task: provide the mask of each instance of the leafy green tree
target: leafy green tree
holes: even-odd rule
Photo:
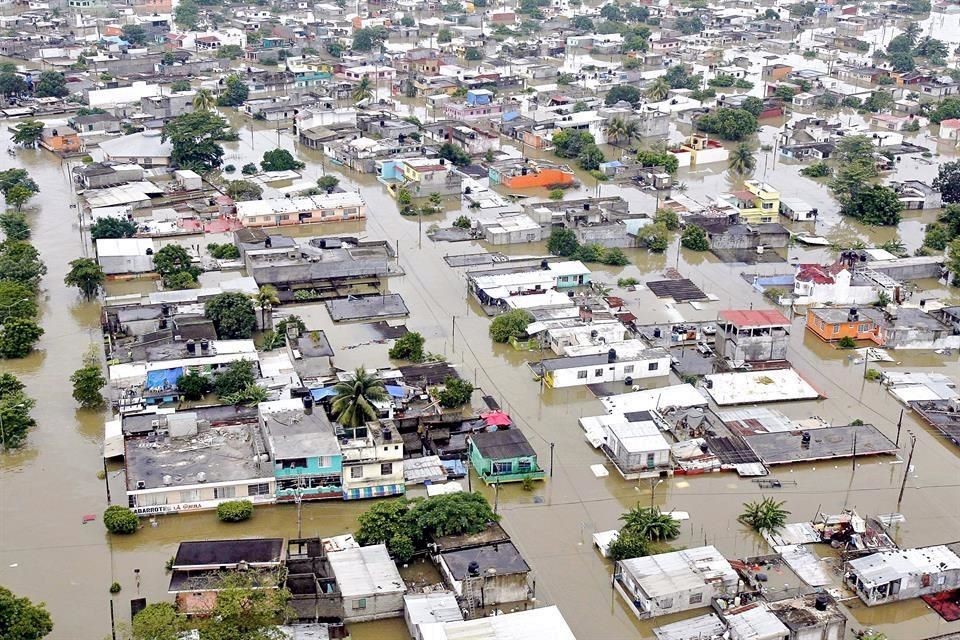
[[[420,362],[424,359],[424,353],[423,349],[425,340],[421,334],[417,332],[409,332],[396,339],[394,344],[389,351],[389,357],[392,359],[399,359]]]
[[[19,597],[5,587],[0,587],[0,638],[7,640],[41,640],[53,631],[53,623],[44,603],[35,604],[26,597]]]
[[[35,147],[41,138],[45,124],[38,120],[30,119],[22,122],[15,126],[11,138],[14,143],[22,146],[31,148]]]
[[[266,172],[273,171],[283,171],[303,169],[306,165],[302,162],[295,159],[291,153],[286,149],[278,148],[264,153],[261,163],[262,170]]]
[[[17,168],[0,171],[0,191],[8,198],[10,190],[18,186],[24,186],[34,194],[39,193],[39,187],[35,181],[30,177],[28,172],[24,169]]]
[[[696,225],[688,225],[683,231],[681,235],[681,243],[683,247],[695,251],[707,251],[709,248],[709,242],[706,233],[703,228]]]
[[[334,388],[335,395],[331,405],[332,412],[337,422],[346,427],[359,427],[370,421],[376,420],[378,413],[373,403],[386,400],[388,396],[382,381],[370,374],[361,366],[355,370],[351,380],[338,383]]]
[[[705,115],[696,120],[696,127],[701,131],[715,134],[726,140],[738,141],[755,133],[758,125],[756,117],[748,111],[741,109],[720,108],[713,112]]]
[[[460,378],[449,376],[444,380],[444,388],[439,392],[437,397],[441,406],[445,408],[453,408],[460,407],[470,402],[471,397],[474,389],[473,385],[469,382]]]
[[[638,242],[652,252],[659,253],[665,252],[669,245],[670,230],[663,224],[658,222],[653,224],[642,227],[638,230],[637,237]]]
[[[265,388],[256,384],[250,384],[239,391],[235,393],[219,397],[224,404],[235,405],[256,406],[269,399],[269,391]]]
[[[599,15],[606,20],[612,22],[624,22],[624,17],[623,12],[617,4],[606,4],[601,9]]]
[[[28,242],[8,240],[0,244],[0,273],[4,279],[14,281],[32,287],[36,287],[42,277],[47,271],[45,264],[40,260],[39,253],[35,247]]]
[[[557,228],[552,231],[548,240],[547,249],[551,254],[563,257],[569,257],[573,255],[579,247],[579,243],[576,238],[575,234],[572,230],[563,228]]]
[[[942,64],[945,59],[949,54],[949,49],[945,43],[930,36],[926,36],[918,41],[914,50],[915,55],[926,58],[931,62],[937,64]]]
[[[179,271],[171,274],[163,278],[163,285],[166,290],[181,290],[194,289],[199,287],[199,283],[195,272],[191,271]]]
[[[266,312],[274,306],[280,304],[280,301],[277,289],[271,285],[265,284],[260,287],[254,299],[261,312],[261,327],[268,327]]]
[[[450,30],[445,28],[441,28],[437,34],[437,40],[438,44],[443,44],[448,43],[452,41],[452,34]]]
[[[336,189],[339,184],[339,180],[336,176],[330,175],[324,175],[317,180],[317,186],[323,191],[327,193],[332,193]]]
[[[35,85],[34,92],[35,96],[39,98],[44,97],[63,97],[69,95],[69,90],[66,86],[66,79],[63,73],[54,71],[44,71],[40,75]]]
[[[217,103],[217,97],[213,94],[211,90],[204,88],[200,88],[194,97],[193,102],[193,106],[196,111],[209,112],[213,110]]]
[[[16,359],[26,357],[32,351],[35,344],[45,331],[31,319],[21,318],[16,318],[6,321],[0,331],[0,356],[7,359]]]
[[[572,18],[570,25],[572,29],[582,32],[592,31],[594,28],[594,22],[588,17],[583,15],[579,15]]]
[[[647,541],[642,537],[632,532],[625,530],[621,530],[616,538],[610,545],[608,553],[611,560],[615,561],[625,560],[649,555],[649,546]]]
[[[172,603],[164,602],[150,603],[133,617],[132,624],[132,640],[180,640],[181,634],[184,629],[184,621],[177,613]]]
[[[471,156],[458,145],[446,141],[438,150],[438,155],[446,160],[459,167],[463,167],[469,165],[471,161]]]
[[[83,360],[83,366],[74,372],[70,379],[73,385],[73,398],[85,409],[97,408],[103,406],[104,400],[101,392],[107,382],[103,374],[101,365],[95,351],[91,349],[85,356]]]
[[[415,551],[414,541],[411,537],[409,502],[405,499],[401,499],[378,502],[366,511],[358,516],[358,528],[355,535],[357,542],[363,546],[385,544],[397,561],[405,562],[411,558]]]
[[[219,339],[228,339],[249,338],[256,328],[256,315],[252,300],[244,294],[236,292],[223,292],[206,301],[204,308],[205,314],[213,323]]]
[[[191,31],[197,28],[199,21],[199,8],[195,0],[181,0],[174,11],[174,19],[177,26],[186,31]]]
[[[105,274],[102,268],[95,260],[88,258],[78,258],[69,263],[70,269],[64,279],[64,283],[68,286],[74,286],[80,289],[85,298],[89,300],[95,297],[101,288],[106,278]]]
[[[105,217],[99,219],[91,225],[90,231],[90,235],[93,240],[108,238],[123,238],[132,237],[137,231],[137,227],[136,223],[125,218],[113,217]]]
[[[0,280],[0,324],[12,318],[34,318],[38,312],[38,308],[35,299],[36,290],[28,285],[12,280]]]
[[[21,447],[26,441],[28,433],[36,424],[30,413],[35,404],[34,400],[24,394],[24,385],[13,374],[5,373],[0,374],[0,418],[3,428],[0,432],[0,444],[4,451]]]
[[[190,91],[192,87],[188,80],[181,79],[173,82],[170,86],[170,91],[174,93]]]
[[[241,77],[237,74],[232,74],[225,79],[225,89],[217,99],[217,105],[225,107],[237,107],[242,105],[247,99],[249,95],[249,89]]]
[[[828,164],[822,161],[818,161],[800,170],[801,175],[813,178],[831,176],[832,170]]]
[[[414,534],[413,540],[427,540],[433,537],[467,534],[474,534],[484,531],[489,523],[499,521],[499,516],[493,512],[489,503],[481,494],[473,492],[461,492],[457,493],[439,495],[427,499],[415,502],[408,513]]]
[[[665,514],[655,507],[642,507],[638,505],[619,517],[624,523],[623,530],[633,533],[648,541],[660,541],[678,537],[680,533],[679,522],[669,514]]]
[[[595,171],[605,160],[604,154],[596,144],[589,144],[584,146],[577,158],[578,164],[582,169],[589,171]]]
[[[370,51],[378,47],[387,39],[389,34],[385,28],[381,27],[374,27],[370,28],[362,28],[354,32],[353,38],[352,49],[361,52]]]
[[[155,271],[164,278],[165,284],[171,276],[180,273],[188,273],[193,275],[195,280],[197,268],[193,266],[189,253],[180,245],[171,244],[163,247],[155,253],[153,259]]]
[[[870,185],[854,192],[841,208],[841,213],[852,217],[868,225],[887,226],[895,226],[899,224],[903,207],[896,193],[888,187],[880,185]]]
[[[690,16],[681,16],[676,19],[675,25],[678,30],[685,35],[691,35],[700,33],[704,27],[702,20],[696,15]]]
[[[599,261],[603,264],[611,266],[624,266],[630,263],[623,250],[618,247],[614,247],[605,250],[602,254]]]
[[[672,231],[678,230],[680,226],[680,220],[678,215],[673,209],[661,208],[657,210],[653,219],[654,224],[661,224],[669,230]]]
[[[939,190],[941,194],[943,202],[948,203],[960,203],[960,161],[943,162],[939,165],[937,177],[934,179],[932,184],[933,188]]]
[[[512,338],[516,338],[525,334],[527,326],[535,319],[530,312],[523,309],[515,309],[510,311],[503,313],[494,318],[489,327],[489,335],[495,342],[502,343],[506,343]]]
[[[216,244],[218,243],[209,243],[207,246],[207,250],[210,255],[216,259],[221,260],[236,259],[240,257],[240,253],[238,248],[234,244],[230,243]]]
[[[589,145],[595,144],[595,138],[589,133],[584,131],[568,130],[561,130],[552,135],[551,141],[554,146],[556,155],[563,158],[575,158],[579,156],[583,149]]]
[[[483,59],[484,55],[481,49],[477,47],[467,47],[464,52],[464,59],[468,61],[478,61]]]
[[[201,399],[213,390],[213,384],[211,379],[207,376],[194,370],[188,370],[177,382],[177,388],[179,392],[183,394],[186,400],[195,401]]]
[[[741,142],[729,156],[728,167],[732,173],[742,176],[752,173],[756,165],[756,159],[751,149],[748,144]]]
[[[949,243],[947,250],[947,258],[945,262],[945,267],[952,276],[951,283],[954,286],[960,286],[960,238],[956,238]]]
[[[112,505],[107,508],[103,515],[103,522],[108,531],[112,534],[121,535],[128,535],[136,532],[139,527],[139,518],[129,508],[117,505]]]
[[[939,102],[929,115],[931,122],[938,124],[944,120],[960,118],[960,98],[956,97],[947,97]]]
[[[259,184],[246,180],[232,180],[227,183],[225,191],[227,195],[237,202],[256,200],[260,199],[263,193],[263,189]]]
[[[635,104],[639,102],[642,96],[640,91],[636,86],[625,84],[619,84],[610,89],[605,96],[604,101],[606,105],[612,105],[618,102],[623,101],[631,104]]]
[[[141,25],[133,24],[126,24],[121,29],[121,35],[123,39],[133,46],[140,46],[146,44],[147,40],[147,33]]]
[[[934,223],[927,226],[924,237],[923,246],[939,251],[944,251],[953,237],[947,227],[938,223]]]
[[[6,240],[19,241],[24,241],[30,239],[31,231],[25,215],[21,212],[17,211],[10,211],[0,214],[0,230],[2,230]]]
[[[176,117],[168,121],[163,127],[162,140],[172,142],[171,161],[175,166],[200,172],[205,172],[221,166],[224,150],[217,142],[232,138],[227,122],[221,117],[209,111],[193,111]]]
[[[764,497],[761,501],[752,501],[744,504],[744,512],[738,517],[738,521],[760,533],[766,532],[775,533],[785,526],[787,517],[791,513],[783,508],[785,501],[776,501],[771,498]]]
[[[29,188],[23,185],[15,185],[6,192],[5,197],[7,204],[14,207],[19,212],[31,197],[32,198],[35,192],[31,191]]]
[[[905,73],[914,70],[916,66],[913,56],[911,54],[903,52],[899,52],[891,55],[889,59],[893,70],[900,73]]]
[[[625,142],[628,144],[633,140],[640,137],[640,130],[637,121],[633,119],[629,119],[618,116],[611,119],[606,128],[607,137],[611,144],[617,144]]]
[[[654,150],[646,150],[642,149],[637,152],[636,158],[639,165],[643,167],[662,167],[669,175],[674,175],[679,167],[679,162],[675,154],[668,151]]]
[[[24,79],[15,73],[11,72],[4,72],[0,74],[0,94],[9,97],[15,97],[26,93],[28,88]]]
[[[262,574],[255,576],[248,573],[234,572],[222,577],[214,609],[209,616],[200,623],[200,640],[279,640],[284,637],[275,627],[289,615],[287,606],[290,596],[289,591],[284,588],[261,588],[259,583],[267,577]],[[279,583],[280,575],[268,578]]]
[[[699,88],[701,80],[700,76],[691,76],[683,65],[678,64],[668,68],[667,72],[664,77],[672,89],[695,89]]]
[[[225,397],[239,392],[251,385],[255,384],[255,378],[251,361],[245,360],[233,361],[225,368],[220,370],[214,375],[213,382],[213,387],[219,397]]]

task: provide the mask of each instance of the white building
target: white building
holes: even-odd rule
[[[349,548],[328,553],[327,558],[338,586],[343,603],[343,621],[349,623],[360,622],[402,616],[404,609],[404,596],[406,586],[384,544],[370,546]]]
[[[151,98],[162,94],[162,87],[157,84],[150,84],[144,81],[137,81],[128,86],[114,88],[94,90],[89,91],[87,95],[88,104],[92,108],[109,108],[126,104],[139,104],[142,98]]]
[[[600,321],[572,326],[551,327],[546,329],[545,340],[549,345],[550,349],[559,356],[576,355],[576,348],[586,346],[595,348],[613,343],[623,342],[627,335],[626,327],[617,320],[611,319],[607,321]]]
[[[960,545],[953,544],[911,549],[885,551],[852,560],[847,563],[846,582],[869,607],[919,597],[924,595],[946,591],[960,587],[960,559],[956,552]]]
[[[163,141],[161,131],[149,130],[142,132],[119,137],[101,142],[100,147],[104,154],[104,160],[120,163],[138,164],[146,168],[169,165],[173,147],[172,142],[168,140]]]
[[[425,640],[577,640],[556,605],[462,621],[446,622],[432,629],[429,636],[424,636]]]
[[[400,495],[405,493],[404,465],[403,460],[403,443],[400,436],[387,427],[371,425],[347,430],[341,441],[343,485],[343,496],[345,500],[350,500]]]
[[[97,260],[106,275],[112,275],[138,273],[151,273],[154,269],[153,257],[154,249],[153,239],[148,238],[101,238],[96,241]]]
[[[670,356],[666,350],[658,347],[648,347],[642,340],[629,340],[606,344],[571,346],[566,349],[568,356],[549,359],[531,364],[535,371],[543,375],[545,384],[552,388],[557,388],[600,383],[606,383],[623,381],[629,385],[635,380],[665,376],[670,372]]]
[[[284,226],[324,222],[336,222],[366,218],[366,204],[358,192],[347,191],[320,195],[245,201],[236,203],[236,217],[246,227],[259,227]]]
[[[849,269],[839,263],[827,267],[817,264],[798,264],[794,279],[794,296],[796,304],[827,303],[839,305],[862,304],[870,304],[878,300],[878,287],[876,283],[854,275]],[[889,292],[892,298],[893,291]]]
[[[711,545],[650,556],[617,561],[615,573],[615,587],[638,618],[645,619],[695,609],[709,607],[714,597],[732,596],[736,591],[739,579],[729,562]]]
[[[625,479],[632,480],[640,478],[672,475],[671,454],[671,447],[654,420],[651,412],[634,412],[629,417],[622,414],[603,415],[580,418],[580,424],[592,442],[595,437],[604,452]]]
[[[440,592],[418,593],[407,594],[403,597],[404,605],[404,618],[409,632],[413,640],[432,640],[445,623],[463,621],[463,615],[455,594],[448,591]]]

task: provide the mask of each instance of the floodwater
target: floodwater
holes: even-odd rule
[[[768,494],[785,501],[795,520],[854,506],[862,515],[901,511],[907,519],[893,532],[898,543],[909,547],[960,539],[959,450],[908,414],[903,417],[902,446],[916,435],[916,449],[902,505],[896,503],[905,464],[886,458],[798,466],[778,470],[775,476],[797,482],[782,489],[761,491],[755,483],[729,474],[669,478],[652,493],[648,483],[627,483],[615,475],[596,479],[588,468],[606,459],[587,444],[575,419],[604,411],[587,389],[540,391],[525,363],[533,356],[488,341],[488,318],[468,299],[464,276],[444,263],[444,255],[484,251],[482,243],[435,244],[423,235],[430,223],[449,224],[462,210],[450,198],[444,213],[423,219],[405,218],[373,178],[337,171],[344,187],[360,189],[368,205],[368,219],[362,222],[283,231],[300,234],[351,233],[396,244],[405,275],[388,281],[388,290],[402,294],[412,313],[406,324],[426,337],[428,350],[444,355],[510,413],[536,449],[550,476],[531,493],[510,485],[496,495],[474,478],[473,486],[497,503],[504,525],[533,569],[537,606],[557,604],[578,638],[650,639],[653,624],[637,622],[611,588],[611,565],[592,548],[591,533],[618,527],[618,515],[638,502],[690,512],[676,545],[714,544],[731,558],[765,551],[765,542],[736,523],[743,502]],[[0,584],[49,606],[56,623],[54,639],[97,640],[109,635],[111,599],[119,622],[129,621],[129,599],[139,596],[155,601],[167,598],[164,565],[181,540],[241,536],[297,536],[297,509],[290,505],[259,508],[251,522],[226,526],[210,512],[162,517],[133,536],[110,538],[98,521],[82,525],[84,514],[101,514],[107,503],[100,452],[104,413],[76,410],[67,380],[89,345],[98,343],[98,304],[84,302],[61,282],[70,260],[87,252],[77,227],[67,166],[43,151],[17,150],[17,163],[29,169],[43,189],[30,212],[34,239],[50,271],[42,283],[42,322],[46,333],[31,358],[0,364],[23,379],[39,404],[34,412],[39,424],[24,450],[0,458]],[[827,399],[777,406],[792,418],[819,416],[842,425],[858,417],[895,438],[900,406],[839,352],[806,335],[800,318],[793,325],[790,359],[796,368],[826,394]],[[613,284],[619,276],[649,280],[673,266],[720,299],[700,311],[640,306],[636,295],[621,291],[642,321],[657,320],[677,311],[692,319],[711,319],[721,308],[768,305],[740,276],[741,272],[789,273],[789,263],[748,266],[723,264],[711,255],[679,251],[675,242],[664,256],[629,249],[632,264],[623,268],[597,267],[598,279]],[[797,167],[773,161],[772,151],[759,159],[757,172],[785,193],[801,195],[826,212],[816,224],[816,233],[880,243],[897,235],[894,229],[867,229],[838,217],[825,189],[797,176]],[[916,601],[870,609],[850,603],[851,628],[873,627],[893,638],[920,638],[957,629]],[[357,325],[334,326],[320,305],[298,305],[281,310],[301,314],[312,328],[324,329],[335,349],[337,367],[380,366],[387,362],[387,345],[374,345]],[[369,502],[304,504],[302,535],[331,535],[355,529],[356,517]],[[241,167],[278,143],[275,129],[242,126],[240,141],[228,144],[226,162]],[[680,174],[690,196],[703,197],[731,187],[722,169]],[[900,366],[958,374],[957,356],[896,353]],[[407,637],[401,620],[350,626],[354,638],[393,640]],[[332,169],[283,133],[280,142],[308,163],[305,177],[311,180]],[[655,200],[638,191],[604,183],[601,195],[623,194],[635,210],[652,212]],[[934,218],[926,211],[901,226],[901,239],[912,249],[920,244],[921,224]],[[113,465],[107,474],[114,501],[124,505],[122,470]],[[826,251],[793,247],[789,252],[790,261],[829,259]],[[111,283],[109,293],[150,290],[154,282]],[[957,300],[957,292],[925,281],[923,295]],[[904,175],[931,176],[933,165],[905,161]],[[513,254],[543,253],[543,245],[497,248]],[[580,197],[596,193],[595,182],[583,175]],[[760,140],[772,143],[777,122],[766,125]],[[107,589],[114,580],[124,587],[114,598]],[[0,149],[4,169],[11,164],[4,149]]]

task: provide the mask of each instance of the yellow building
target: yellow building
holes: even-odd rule
[[[749,224],[776,222],[779,214],[780,200],[780,193],[769,184],[755,180],[748,180],[744,182],[745,189],[722,195],[720,199],[736,208],[741,222]]]

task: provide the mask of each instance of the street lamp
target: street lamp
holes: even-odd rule
[[[654,503],[655,499],[655,491],[658,486],[664,482],[664,479],[658,479],[654,483],[654,478],[650,478],[651,489],[650,508],[653,509],[655,505]]]

